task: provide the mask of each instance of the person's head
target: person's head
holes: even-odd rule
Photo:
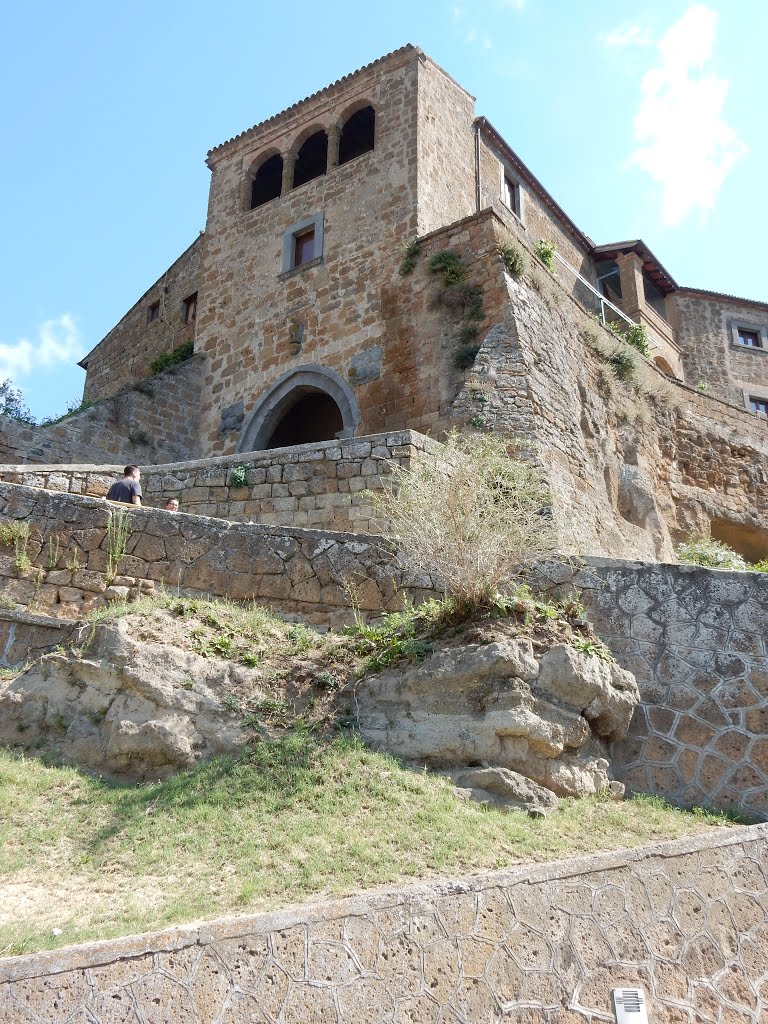
[[[173,512],[177,512],[179,508],[179,500],[176,498],[170,498],[166,500],[164,507],[165,510]]]
[[[139,467],[135,465],[127,465],[124,469],[124,476],[127,478],[131,478],[135,480],[139,480],[141,475]]]

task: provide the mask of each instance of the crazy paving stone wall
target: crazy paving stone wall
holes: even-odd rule
[[[86,1020],[95,1024],[154,1024],[161,1021],[232,1024],[438,1024],[587,1024],[612,1020],[611,989],[641,986],[653,1024],[760,1023],[768,1013],[768,884],[765,867],[768,850],[768,825],[754,827],[534,867],[530,866],[263,915],[238,917],[141,936],[0,961],[0,1023],[51,1024]]]
[[[722,809],[737,808],[762,820],[768,817],[768,575],[755,572],[730,572],[675,565],[590,561],[590,565],[574,579],[587,602],[589,617],[622,666],[636,675],[642,699],[633,716],[627,738],[612,747],[615,774],[633,791],[660,794],[681,805],[702,805]]]

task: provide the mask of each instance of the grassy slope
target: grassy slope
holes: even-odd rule
[[[460,800],[442,779],[405,770],[392,758],[366,750],[353,735],[327,742],[301,731],[287,734],[276,744],[257,744],[238,759],[222,758],[163,783],[138,787],[113,787],[66,769],[0,751],[0,838],[2,846],[0,889],[0,953],[13,954],[96,938],[110,937],[229,912],[272,908],[314,896],[350,894],[379,884],[562,857],[695,833],[725,822],[704,814],[675,811],[656,799],[631,800],[621,804],[600,800],[562,801],[559,810],[542,820],[490,810]]]

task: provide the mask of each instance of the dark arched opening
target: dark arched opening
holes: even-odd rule
[[[283,414],[266,445],[266,449],[330,440],[334,439],[343,428],[343,419],[340,409],[332,398],[323,392],[294,392],[288,397],[296,399]]]
[[[373,107],[369,106],[358,111],[349,118],[342,128],[339,145],[339,156],[338,161],[340,165],[374,149],[375,125],[375,113]]]
[[[294,170],[293,188],[295,188],[309,181],[326,173],[327,163],[328,140],[325,131],[318,131],[307,139],[301,147],[297,155]]]
[[[278,154],[271,157],[261,164],[254,176],[252,182],[250,207],[252,209],[264,204],[280,196],[281,192],[283,168],[283,157]]]
[[[360,423],[360,411],[354,392],[345,379],[333,370],[314,364],[308,364],[283,374],[257,401],[243,431],[237,448],[238,452],[249,452],[278,446],[352,437]]]

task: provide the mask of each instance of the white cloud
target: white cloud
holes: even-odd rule
[[[649,29],[636,24],[623,28],[614,30],[603,37],[605,44],[611,47],[622,47],[634,45],[645,46],[651,42],[651,35]]]
[[[45,321],[38,326],[35,339],[22,338],[13,344],[0,343],[0,380],[10,377],[16,382],[22,377],[40,369],[50,369],[59,364],[77,362],[84,354],[81,338],[73,317],[67,312],[57,318]]]
[[[662,188],[662,220],[669,225],[677,224],[696,208],[705,213],[713,208],[718,193],[731,168],[748,153],[748,148],[721,116],[729,83],[717,77],[710,65],[715,39],[716,13],[708,7],[696,3],[664,35],[658,44],[659,64],[644,75],[641,85],[642,99],[633,123],[637,146],[629,161],[645,170]]]

